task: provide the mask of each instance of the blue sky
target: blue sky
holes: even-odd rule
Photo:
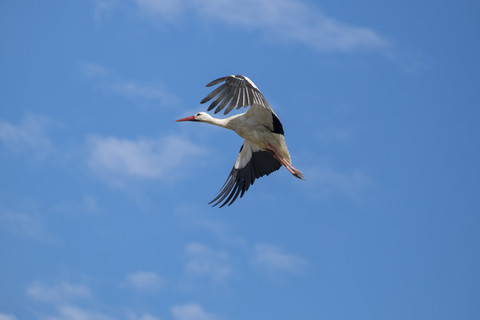
[[[97,320],[376,319],[478,319],[480,315],[480,182],[479,120],[480,94],[480,4],[476,1],[397,1],[209,0],[104,0],[68,1],[2,1],[0,8],[0,304],[0,319]],[[199,123],[177,123],[173,120],[207,109],[198,103],[209,91],[204,84],[228,74],[245,74],[255,82],[281,118],[294,166],[305,174],[306,182],[293,178],[284,168],[260,180],[232,207],[212,208],[207,204],[221,187],[233,165],[242,142],[233,132]]]

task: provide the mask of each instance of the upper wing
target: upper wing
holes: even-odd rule
[[[225,109],[224,114],[228,113],[235,107],[238,109],[242,107],[246,107],[256,105],[267,109],[272,110],[270,105],[253,82],[248,77],[240,75],[232,75],[217,79],[207,84],[207,88],[225,81],[225,83],[221,85],[214,90],[201,101],[201,103],[205,103],[215,97],[215,98],[207,110],[209,111],[219,105],[213,113],[217,113],[223,109],[228,103],[228,107]]]
[[[212,200],[209,204],[216,202],[213,206],[220,204],[223,201],[222,207],[228,203],[229,206],[235,201],[238,196],[242,197],[243,195],[254,182],[254,180],[277,170],[281,167],[280,162],[274,158],[270,152],[262,150],[251,145],[246,141],[244,141],[234,166],[227,179],[216,198]]]

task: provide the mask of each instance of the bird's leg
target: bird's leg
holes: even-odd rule
[[[305,179],[302,173],[292,166],[287,160],[280,156],[278,150],[270,144],[269,143],[270,148],[272,148],[273,153],[273,157],[279,161],[291,174],[300,179],[305,180]]]
[[[272,155],[288,170],[291,174],[300,179],[305,180],[305,179],[302,173],[292,166],[283,158],[279,156],[277,156],[277,154]]]
[[[296,175],[295,171],[293,170],[292,169],[289,165],[287,161],[286,161],[282,158],[278,156],[274,153],[273,156],[276,159],[293,175]]]

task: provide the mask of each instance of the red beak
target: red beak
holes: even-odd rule
[[[175,122],[190,121],[196,121],[195,118],[195,116],[191,116],[189,117],[184,118],[176,120],[175,121]]]

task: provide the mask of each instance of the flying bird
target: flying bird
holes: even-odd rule
[[[211,81],[206,86],[211,87],[224,82],[202,100],[202,104],[214,99],[206,111],[216,108],[214,112],[215,114],[226,108],[223,113],[226,115],[235,108],[237,109],[250,107],[245,113],[239,114],[223,119],[215,118],[204,112],[200,112],[192,116],[176,120],[176,122],[187,121],[205,122],[235,131],[239,136],[245,139],[235,163],[225,183],[217,195],[209,204],[217,205],[221,203],[221,208],[228,203],[229,207],[236,200],[238,196],[242,197],[256,179],[269,174],[279,169],[282,165],[295,177],[304,180],[303,174],[292,166],[291,158],[285,141],[283,127],[279,119],[270,105],[254,83],[248,77],[241,75],[231,75]]]

